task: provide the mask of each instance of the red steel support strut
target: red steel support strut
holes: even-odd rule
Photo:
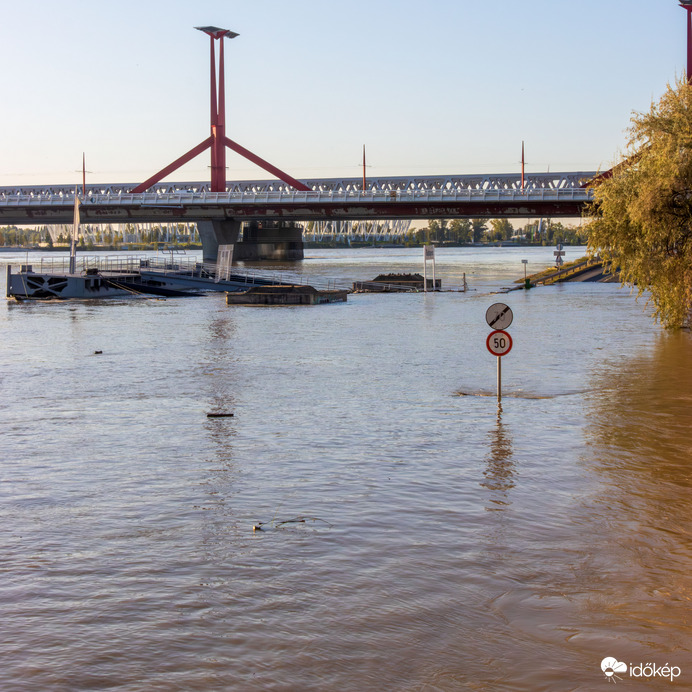
[[[692,6],[688,5],[684,5],[687,12],[687,78],[688,84],[692,84]]]
[[[211,81],[210,88],[210,96],[211,100],[210,107],[210,129],[212,142],[211,147],[211,191],[218,191],[218,148],[217,144],[216,131],[218,116],[217,93],[216,66],[214,36],[210,34],[211,59],[210,70]],[[222,44],[224,39],[221,39]]]
[[[145,191],[207,149],[211,148],[211,192],[226,192],[226,147],[227,147],[259,166],[289,185],[301,191],[310,191],[310,188],[230,139],[225,135],[225,83],[224,60],[224,38],[234,38],[239,35],[231,31],[212,27],[196,27],[210,36],[210,124],[211,132],[208,138],[139,185],[130,192],[137,194]],[[218,80],[216,74],[216,59],[214,42],[220,40]]]
[[[687,14],[687,56],[686,75],[687,83],[692,85],[692,0],[679,0],[681,7],[686,10]]]

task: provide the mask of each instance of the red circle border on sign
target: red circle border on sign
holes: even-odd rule
[[[499,357],[505,356],[511,351],[513,346],[513,342],[510,334],[503,330],[495,330],[488,335],[486,342],[486,346],[489,352],[493,355]],[[490,341],[492,337],[500,334],[507,337],[509,344],[509,348],[502,354],[498,354],[491,350],[490,345]]]

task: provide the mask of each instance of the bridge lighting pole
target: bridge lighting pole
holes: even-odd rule
[[[687,62],[686,73],[688,84],[692,84],[692,0],[679,0],[680,4],[687,12]]]

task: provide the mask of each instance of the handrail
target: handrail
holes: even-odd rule
[[[561,270],[558,270],[536,281],[536,283],[544,284],[547,282],[552,282],[561,277],[574,273],[579,270],[592,264],[597,264],[602,261],[597,258],[589,258],[581,262]]]
[[[462,203],[481,200],[498,201],[544,201],[591,200],[593,193],[589,188],[573,188],[561,189],[543,188],[539,189],[516,190],[512,189],[465,190],[387,191],[360,192],[348,191],[273,192],[177,193],[106,194],[92,195],[83,204],[87,206],[103,205],[120,207],[131,206],[178,207],[213,204],[225,204],[310,203],[330,202],[337,203],[347,202],[396,203],[437,201]],[[48,206],[65,208],[74,205],[74,197],[70,198],[60,195],[37,197],[26,195],[0,197],[0,207],[41,207]]]

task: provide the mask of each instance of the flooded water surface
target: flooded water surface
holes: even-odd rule
[[[0,690],[394,690],[587,690],[692,688],[692,441],[692,339],[688,333],[668,333],[652,322],[647,309],[615,284],[571,284],[493,295],[523,275],[522,257],[534,271],[552,261],[552,248],[439,250],[436,270],[444,285],[468,281],[470,291],[431,294],[351,295],[346,304],[309,307],[227,307],[223,295],[168,300],[130,299],[0,304],[0,509],[2,524],[0,559]],[[310,250],[297,272],[342,282],[422,268],[422,250]],[[502,360],[504,398],[500,409],[496,399],[496,359],[486,350],[485,310],[494,302],[506,302],[514,312],[512,352]],[[626,668],[600,668],[608,656]],[[207,418],[209,412],[234,413],[233,417]]]

